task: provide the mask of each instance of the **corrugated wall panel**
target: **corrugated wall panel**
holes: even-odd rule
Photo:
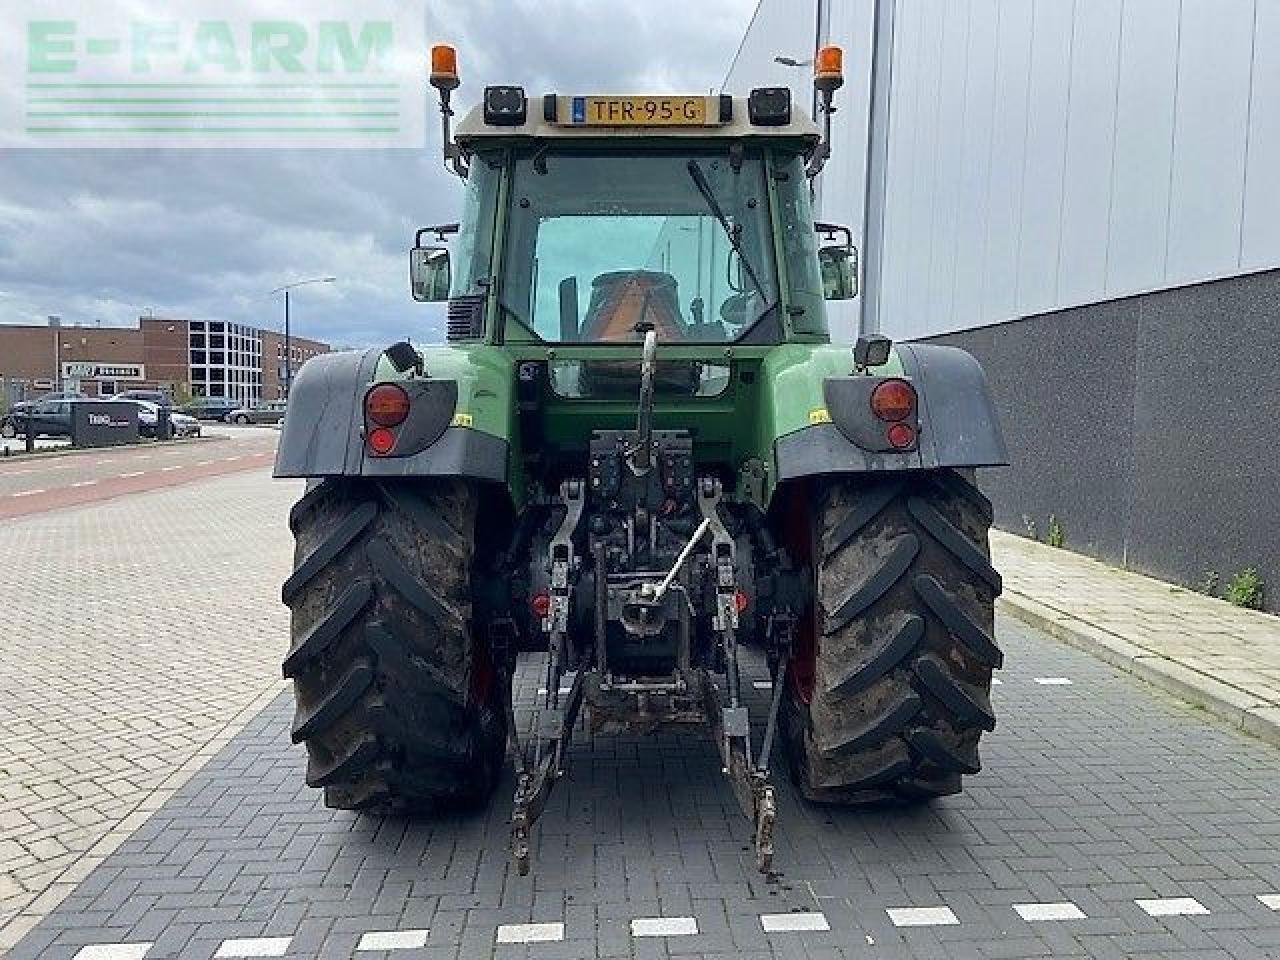
[[[959,159],[958,195],[959,199],[952,286],[950,323],[969,325],[982,315],[983,286],[985,271],[987,224],[990,206],[987,197],[995,119],[992,103],[995,93],[999,7],[997,0],[974,0],[969,9],[967,58],[962,119],[963,145]]]
[[[1260,0],[1257,4],[1249,135],[1241,245],[1241,265],[1247,269],[1258,269],[1274,265],[1280,248],[1280,184],[1277,179],[1280,168],[1280,3],[1275,0]]]
[[[1111,190],[1112,198],[1107,249],[1107,270],[1102,292],[1105,297],[1160,286],[1163,280],[1168,217],[1179,28],[1176,5],[1167,0],[1125,0],[1119,66],[1115,145]]]
[[[1055,302],[1078,302],[1092,298],[1105,287],[1107,244],[1115,136],[1116,98],[1121,26],[1122,0],[1089,0],[1077,4],[1073,33],[1061,229],[1057,253]]]
[[[1036,0],[1033,13],[1032,53],[1026,147],[1021,187],[1022,200],[1017,267],[1017,310],[1023,314],[1040,313],[1056,305],[1056,280],[1062,209],[1071,62],[1072,4],[1056,0]]]
[[[1280,264],[1280,85],[1280,0],[878,0],[893,8],[893,57],[880,273],[866,281],[878,285],[880,327],[894,336],[924,336]],[[823,177],[821,214],[828,219],[861,224],[867,101],[860,76],[841,92],[836,159]],[[800,43],[817,4],[764,0],[733,74],[738,90],[778,77],[771,57]],[[824,0],[831,41],[844,44],[851,78],[869,63],[873,0]],[[807,93],[808,76],[787,75],[799,97]]]
[[[916,145],[922,129],[915,120],[923,87],[922,52],[922,33],[918,22],[924,14],[917,5],[909,5],[900,10],[894,36],[892,80],[895,100],[889,119],[888,168],[892,170],[897,165],[910,162],[917,154]],[[912,249],[911,224],[906,216],[887,217],[884,226],[884,255],[879,276],[866,278],[866,284],[880,284],[882,301],[901,304],[906,301],[908,271],[890,266],[907,260]],[[886,206],[899,210],[913,210],[917,178],[888,176],[886,184]]]
[[[1197,279],[1226,274],[1238,268],[1253,47],[1254,4],[1249,0],[1183,0],[1181,27],[1166,277]]]
[[[998,7],[998,24],[996,29],[995,80],[991,109],[993,120],[989,177],[980,194],[988,211],[985,234],[975,240],[983,249],[983,292],[975,323],[992,316],[1007,317],[1016,314],[1018,244],[1027,125],[1033,8],[1030,3],[1001,3]]]

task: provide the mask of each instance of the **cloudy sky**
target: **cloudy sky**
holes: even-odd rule
[[[0,323],[42,323],[49,313],[79,324],[127,325],[149,309],[162,316],[229,319],[268,327],[279,323],[283,307],[267,291],[293,280],[332,273],[340,283],[307,287],[294,297],[295,332],[346,345],[380,344],[406,336],[420,341],[440,338],[438,307],[414,304],[407,295],[407,250],[415,226],[457,219],[462,185],[440,168],[437,118],[432,111],[424,150],[0,150]],[[458,97],[468,107],[484,82],[521,82],[532,94],[548,90],[575,91],[699,92],[719,86],[756,5],[752,0],[429,0],[427,32],[431,41],[453,42],[459,50],[464,85]]]

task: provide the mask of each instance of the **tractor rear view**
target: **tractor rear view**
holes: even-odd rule
[[[571,774],[569,743],[581,719],[594,731],[706,728],[753,833],[757,867],[771,870],[776,807],[770,766],[778,746],[802,795],[818,803],[915,802],[954,793],[979,767],[979,737],[995,725],[988,690],[1002,658],[993,638],[993,604],[1002,584],[988,557],[989,503],[974,484],[974,468],[1004,463],[1003,443],[979,365],[961,350],[863,336],[851,347],[831,344],[824,303],[857,295],[857,257],[848,228],[812,221],[809,184],[827,159],[832,96],[842,81],[838,48],[821,51],[815,76],[827,135],[798,113],[786,88],[757,88],[748,97],[529,95],[518,86],[485,87],[482,103],[452,132],[456,61],[451,47],[432,49],[432,84],[440,90],[446,165],[467,182],[462,221],[419,230],[409,263],[414,298],[446,303],[446,341],[315,357],[295,379],[275,475],[310,480],[289,521],[297,540],[295,571],[282,588],[294,634],[283,672],[294,681],[298,708],[292,737],[308,749],[307,779],[332,807],[393,813],[485,804],[513,763],[512,854],[521,874],[530,867],[534,825],[558,779]],[[531,725],[516,722],[511,683],[519,655],[538,660],[542,689]],[[765,662],[773,681],[765,704],[744,692],[744,657]]]

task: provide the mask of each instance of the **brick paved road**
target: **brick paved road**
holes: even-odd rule
[[[1079,654],[1007,621],[1001,631],[1012,663],[997,694],[1002,723],[985,747],[986,770],[963,795],[915,812],[847,813],[808,808],[783,789],[778,858],[784,875],[771,884],[752,871],[746,829],[723,783],[710,744],[690,739],[605,739],[582,743],[540,829],[534,876],[521,880],[507,868],[508,783],[486,815],[425,822],[367,819],[325,809],[302,783],[302,757],[287,745],[291,703],[285,693],[151,818],[14,951],[13,958],[73,958],[85,944],[151,943],[146,958],[281,955],[296,957],[876,957],[1264,957],[1280,955],[1280,914],[1258,897],[1280,893],[1280,778],[1274,749],[1228,730]],[[537,671],[522,671],[522,700],[532,700]],[[361,944],[419,946],[403,953],[358,950]]]
[[[279,581],[290,565],[290,543],[279,534],[299,483],[271,483],[261,467],[256,471],[89,506],[0,521],[0,804],[0,949],[24,924],[18,914],[50,907],[141,818],[157,789],[181,782],[184,766],[259,697],[280,690],[277,660],[288,616],[278,602]]]
[[[1,714],[5,741],[99,742],[144,798],[131,822],[113,827],[119,848],[85,860],[72,855],[65,899],[11,951],[15,960],[262,956],[490,958],[667,957],[1280,957],[1280,751],[1221,725],[1103,664],[1006,619],[998,627],[1010,664],[994,694],[1001,725],[983,744],[985,769],[961,795],[920,810],[853,813],[808,807],[782,781],[777,881],[767,882],[751,868],[748,835],[709,743],[699,738],[603,738],[576,743],[570,769],[537,832],[534,876],[517,878],[506,862],[510,777],[487,814],[428,822],[364,818],[325,809],[302,781],[303,755],[288,743],[291,700],[275,678],[286,623],[275,593],[289,551],[282,511],[297,489],[254,473],[199,483],[210,510],[203,520],[142,507],[179,493],[160,492],[20,521],[38,557],[59,523],[68,541],[47,568],[82,562],[95,614],[72,612],[47,571],[40,605],[18,608],[21,630],[36,640],[5,658],[5,695],[21,715]],[[139,596],[114,596],[106,586],[145,564],[148,548],[102,548],[162,536],[173,523],[180,571],[204,570],[201,583],[153,616]],[[102,662],[55,639],[72,635],[97,645],[107,636],[132,642],[106,647],[113,702],[84,704],[85,690],[51,691],[53,677],[91,677]],[[65,788],[80,782],[73,750],[31,788],[63,792],[47,810],[70,811]],[[232,712],[264,696],[267,706],[219,750],[214,736]],[[527,708],[538,684],[536,663],[525,663],[517,692]],[[176,735],[174,720],[194,698],[196,731]],[[31,811],[42,802],[29,794],[3,809]],[[215,563],[190,558],[194,543],[207,543]],[[138,724],[146,750],[133,748],[129,724]],[[83,725],[62,737],[59,716]],[[180,767],[198,742],[206,754]],[[197,683],[199,697],[176,696]],[[0,547],[16,545],[6,528]]]

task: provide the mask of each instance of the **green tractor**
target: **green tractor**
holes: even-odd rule
[[[293,740],[307,746],[307,784],[323,789],[329,807],[384,813],[486,804],[513,761],[512,854],[521,873],[529,871],[531,829],[571,758],[567,748],[580,716],[594,732],[706,727],[753,832],[758,869],[771,870],[776,805],[769,769],[776,740],[800,794],[817,803],[914,802],[955,793],[979,767],[979,737],[995,723],[988,691],[1003,657],[993,638],[993,604],[1002,580],[989,561],[990,504],[974,484],[974,468],[1005,463],[1005,448],[980,366],[963,350],[863,336],[851,347],[830,342],[824,301],[856,296],[857,256],[846,227],[813,223],[809,183],[827,157],[833,92],[840,84],[838,50],[819,57],[816,82],[826,133],[798,113],[786,88],[757,88],[748,96],[527,96],[521,87],[493,86],[452,136],[450,97],[458,82],[452,48],[433,49],[432,84],[440,90],[446,164],[466,181],[461,222],[422,229],[410,257],[413,297],[447,304],[447,341],[314,357],[295,378],[274,475],[309,480],[288,521],[296,538],[295,569],[281,591],[292,612],[292,644],[282,667],[297,693]],[[519,654],[540,658],[542,678],[533,722],[518,726],[511,687]],[[769,667],[768,695],[743,680],[743,656]]]

